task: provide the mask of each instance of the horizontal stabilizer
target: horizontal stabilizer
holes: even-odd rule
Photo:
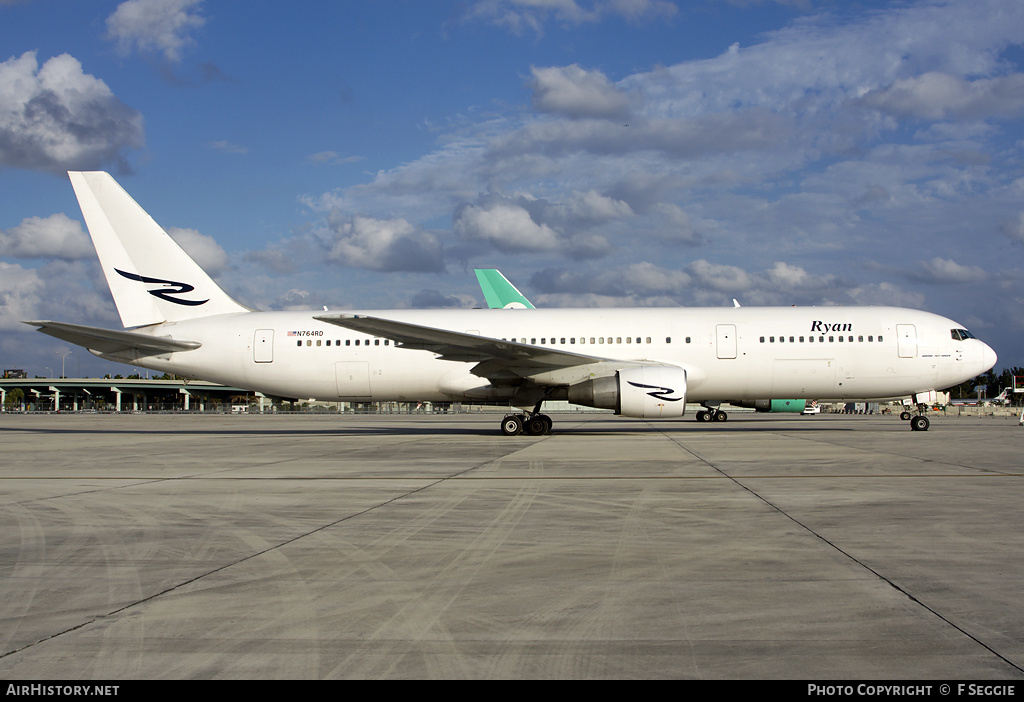
[[[135,351],[141,356],[151,356],[197,349],[202,345],[198,342],[173,339],[169,337],[157,337],[135,332],[110,330],[101,328],[47,321],[27,321],[23,323],[39,327],[38,331],[54,337],[86,348],[99,354],[114,354]]]

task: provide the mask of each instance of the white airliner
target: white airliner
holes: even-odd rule
[[[545,400],[565,400],[638,418],[679,418],[688,402],[751,401],[773,398],[814,397],[824,402],[912,397],[923,401],[931,391],[956,385],[995,366],[996,353],[956,322],[928,312],[888,307],[840,307],[409,310],[325,312],[262,312],[251,310],[229,297],[106,172],[71,172],[70,177],[125,330],[112,330],[48,321],[27,322],[47,334],[85,347],[101,358],[258,391],[269,396],[340,401],[498,401],[522,409],[501,421],[503,434],[544,434],[552,421],[540,411]],[[912,429],[927,430],[927,417],[914,416]]]

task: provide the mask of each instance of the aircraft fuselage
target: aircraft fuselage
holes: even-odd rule
[[[400,310],[353,312],[425,326],[601,357],[612,367],[616,361],[649,362],[682,367],[687,373],[687,401],[803,397],[830,400],[897,398],[957,384],[987,370],[996,362],[994,352],[979,339],[954,337],[962,325],[932,313],[891,307],[747,307],[739,308],[661,308],[491,310]],[[275,396],[355,401],[434,401],[482,399],[479,388],[489,381],[473,375],[474,361],[440,360],[435,352],[403,348],[388,339],[350,330],[315,319],[316,312],[253,312],[214,316],[141,328],[134,331],[201,342],[199,349],[156,356],[106,355],[112,360],[251,389]],[[531,378],[538,386],[563,386],[585,379],[593,370],[582,366]]]

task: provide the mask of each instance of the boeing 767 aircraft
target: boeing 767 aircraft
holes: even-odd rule
[[[105,359],[258,391],[270,396],[341,401],[497,401],[522,409],[501,420],[502,433],[539,435],[551,430],[551,419],[540,412],[546,400],[564,400],[638,418],[679,418],[688,402],[749,401],[812,396],[822,401],[878,400],[907,397],[922,401],[931,391],[955,385],[994,367],[996,353],[956,322],[928,312],[888,307],[772,307],[480,310],[305,311],[259,312],[241,305],[226,294],[106,172],[70,172],[70,178],[125,330],[113,330],[49,321],[28,321],[42,332],[85,347]],[[927,430],[929,420],[920,414],[911,421],[913,430]]]

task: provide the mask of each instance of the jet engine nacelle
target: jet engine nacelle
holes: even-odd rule
[[[762,399],[764,400],[746,401],[731,401],[729,403],[737,406],[755,409],[758,412],[775,412],[802,413],[805,409],[807,405],[807,401],[802,399]]]
[[[648,365],[620,369],[613,375],[596,378],[571,385],[568,389],[568,400],[572,403],[604,409],[612,409],[619,415],[643,418],[673,418],[683,416],[685,411],[686,371],[680,367],[663,365]]]

